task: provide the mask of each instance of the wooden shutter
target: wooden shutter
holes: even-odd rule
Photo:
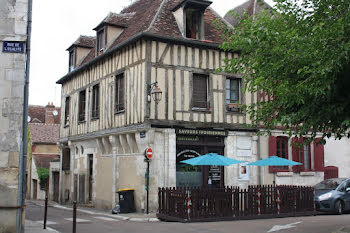
[[[324,171],[324,145],[322,144],[318,144],[321,139],[322,138],[316,138],[314,142],[314,167],[315,171]]]
[[[207,108],[207,75],[193,74],[193,107],[202,108]]]
[[[292,138],[292,160],[296,162],[300,162],[299,159],[299,152],[300,148],[297,148],[295,144],[296,143],[300,142],[300,140],[296,138]],[[302,165],[295,165],[297,166],[292,166],[293,173],[294,172],[300,172]]]
[[[269,156],[276,156],[277,152],[276,139],[276,137],[272,136],[270,136],[269,139]],[[273,173],[273,166],[269,166],[269,172],[272,173]]]

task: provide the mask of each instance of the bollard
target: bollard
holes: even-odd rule
[[[259,187],[258,189],[258,216],[262,215],[261,214],[261,191]]]
[[[47,209],[48,203],[48,199],[49,198],[45,197],[45,205],[44,216],[44,220],[43,229],[46,229],[47,215]]]
[[[76,207],[77,203],[75,200],[73,203],[73,233],[76,233]]]

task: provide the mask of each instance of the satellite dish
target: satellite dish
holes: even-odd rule
[[[28,123],[29,122],[31,121],[31,117],[29,115],[27,118]]]
[[[56,110],[54,110],[53,113],[54,116],[57,116],[58,115],[58,111]]]

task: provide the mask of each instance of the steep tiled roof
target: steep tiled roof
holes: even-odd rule
[[[108,52],[119,46],[132,40],[138,35],[154,35],[154,36],[170,38],[173,40],[181,40],[183,43],[197,41],[192,39],[184,38],[180,31],[173,14],[173,9],[183,3],[185,0],[137,0],[129,6],[122,10],[120,14],[110,13],[96,28],[100,27],[103,24],[110,24],[124,27],[123,31],[107,49],[104,54],[108,54]],[[204,19],[205,41],[198,41],[199,43],[217,45],[222,42],[219,32],[212,23],[216,18],[223,19],[218,15],[209,7],[205,10]],[[96,56],[96,47],[94,47],[84,59],[81,63],[80,67],[89,62],[93,62]],[[74,73],[79,72],[79,66],[77,69],[60,79],[57,83],[62,83]],[[206,4],[211,3],[205,0]]]
[[[58,142],[59,136],[59,129],[60,125],[58,124],[52,124],[34,123],[28,123],[29,126],[32,139],[32,143],[38,143],[55,144]]]
[[[34,161],[37,168],[41,167],[48,168],[49,168],[50,164],[50,162],[54,161],[58,159],[59,159],[59,155],[55,154],[33,154]]]
[[[257,0],[249,0],[247,1],[233,9],[232,8],[232,12],[230,11],[225,14],[224,19],[228,21],[231,25],[235,26],[239,23],[237,18],[234,17],[235,14],[238,14],[240,17],[246,10],[249,15],[253,15],[254,11],[254,2]],[[272,7],[264,1],[257,1],[255,5],[255,12],[258,12],[264,9],[267,9]]]
[[[94,30],[105,24],[113,25],[115,26],[122,27],[124,28],[128,26],[130,20],[133,17],[134,13],[126,13],[118,14],[110,12],[107,16]]]
[[[96,37],[92,36],[90,36],[80,35],[79,38],[72,44],[74,45],[83,47],[92,48],[95,46],[96,42]]]
[[[45,116],[46,110],[45,106],[31,105],[29,105],[28,110],[28,115],[30,118],[29,124],[30,123],[45,123]],[[54,116],[54,123],[56,124],[60,124],[60,109],[59,107],[55,107],[54,110],[56,110],[58,114],[59,115]]]

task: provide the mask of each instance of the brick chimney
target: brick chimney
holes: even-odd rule
[[[54,117],[53,112],[55,109],[55,105],[54,107],[53,102],[48,102],[48,105],[45,106],[45,123],[48,124],[54,124]]]

